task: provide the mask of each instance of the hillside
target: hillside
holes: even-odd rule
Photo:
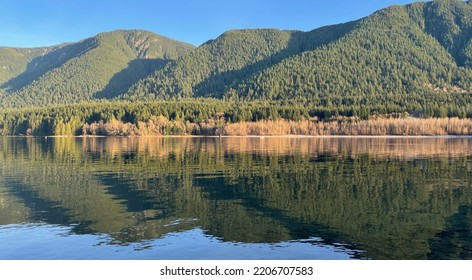
[[[194,97],[211,97],[222,98],[229,88],[246,78],[266,68],[276,64],[287,58],[302,52],[315,49],[341,37],[353,27],[352,22],[333,26],[325,27],[308,32],[294,31],[286,31],[274,29],[253,29],[228,31],[214,40],[209,41],[187,55],[159,70],[147,78],[139,82],[131,88],[128,94],[124,96],[125,99],[154,98],[169,98],[177,96],[181,98]]]
[[[368,116],[374,112],[385,113],[406,111],[427,116],[437,115],[443,116],[450,115],[465,116],[467,112],[472,112],[470,93],[472,89],[472,4],[456,0],[438,0],[431,2],[389,7],[359,21],[316,29],[310,32],[266,30],[241,30],[228,32],[153,74],[132,87],[124,99],[142,99],[184,97],[209,97],[244,100],[268,100],[299,102],[317,108],[331,108],[334,113]]]
[[[419,3],[403,7],[395,6],[379,12],[359,22],[354,30],[341,39],[314,51],[303,53],[264,70],[238,85],[235,89],[240,95],[250,99],[256,98],[277,99],[308,100],[316,106],[340,108],[351,107],[356,115],[372,114],[361,110],[368,110],[386,113],[397,111],[420,112],[424,115],[432,115],[438,110],[445,109],[441,116],[450,112],[456,115],[466,116],[459,108],[471,111],[469,94],[472,89],[472,70],[469,64],[470,56],[466,48],[471,45],[472,29],[472,7],[458,1],[438,1],[424,4]]]
[[[1,72],[1,88],[5,92],[0,99],[3,107],[45,106],[55,104],[67,104],[95,98],[110,98],[119,93],[124,92],[137,81],[191,50],[192,46],[157,35],[150,32],[137,30],[129,31],[120,30],[101,34],[77,43],[67,44],[48,48],[28,49],[0,48],[0,63],[6,71]]]
[[[0,48],[0,107],[11,108],[77,103],[81,101],[102,100],[144,101],[157,100],[176,100],[192,98],[213,98],[236,102],[260,101],[285,106],[304,107],[311,117],[327,118],[340,115],[367,118],[375,114],[407,113],[422,117],[472,117],[472,5],[470,1],[450,0],[437,0],[430,2],[419,2],[404,6],[392,6],[359,20],[320,28],[307,32],[291,30],[261,29],[235,30],[229,31],[197,48],[144,31],[118,31],[103,33],[80,42],[46,48],[30,49]],[[281,117],[262,112],[255,119]]]
[[[14,48],[0,47],[0,84],[4,83],[16,76],[27,70],[28,63],[35,58],[52,50],[54,48],[23,48],[25,49],[18,48]]]

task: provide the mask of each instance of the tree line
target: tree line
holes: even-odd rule
[[[107,101],[39,108],[10,109],[0,113],[0,135],[22,135],[31,136],[54,135],[94,135],[117,136],[144,135],[245,135],[249,134],[266,135],[275,135],[277,130],[283,134],[304,134],[308,135],[331,134],[372,134],[368,131],[379,131],[374,134],[434,134],[469,134],[469,122],[458,118],[472,117],[472,111],[464,111],[464,107],[428,107],[422,111],[390,111],[374,106],[357,107],[353,106],[318,106],[308,103],[265,101],[252,102],[232,101],[207,98],[166,101],[129,102],[125,101]],[[407,121],[394,121],[413,117],[424,117],[430,120]],[[443,119],[439,121],[431,120],[432,117]],[[263,133],[254,133],[258,131],[267,131]],[[392,121],[382,121],[386,119],[392,119]],[[427,129],[417,129],[420,126]]]

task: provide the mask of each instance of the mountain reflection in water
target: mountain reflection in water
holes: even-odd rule
[[[472,203],[471,172],[472,138],[313,138],[267,137],[203,138],[181,137],[176,138],[0,138],[0,238],[5,241],[0,246],[0,258],[41,258],[114,259],[118,258],[185,259],[335,259],[342,258],[403,259],[472,259],[471,212]],[[26,257],[21,248],[27,245],[34,249]],[[48,247],[49,255],[38,253]],[[60,249],[69,247],[69,254]]]

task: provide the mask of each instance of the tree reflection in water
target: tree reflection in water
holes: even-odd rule
[[[177,138],[58,138],[45,140],[41,138],[5,138],[0,141],[1,150],[0,223],[4,225],[40,221],[52,224],[71,225],[71,231],[77,234],[108,234],[113,244],[127,244],[160,238],[167,234],[199,228],[222,241],[251,244],[284,242],[298,240],[347,247],[356,252],[355,257],[382,259],[425,259],[430,258],[471,259],[471,221],[470,208],[472,204],[471,171],[472,138],[252,138],[203,138],[181,137]]]

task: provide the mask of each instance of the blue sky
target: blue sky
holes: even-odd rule
[[[128,1],[118,0],[0,0],[0,46],[29,47],[48,46],[66,42],[75,42],[103,32],[119,29],[145,29],[172,38],[193,44],[197,46],[208,40],[215,38],[227,30],[247,28],[268,28],[293,29],[307,31],[321,26],[354,20],[368,15],[375,11],[390,5],[411,3],[415,1],[401,0],[365,0],[361,1],[349,0],[293,0],[289,1],[273,0],[198,0],[194,1],[184,0],[132,0]]]

